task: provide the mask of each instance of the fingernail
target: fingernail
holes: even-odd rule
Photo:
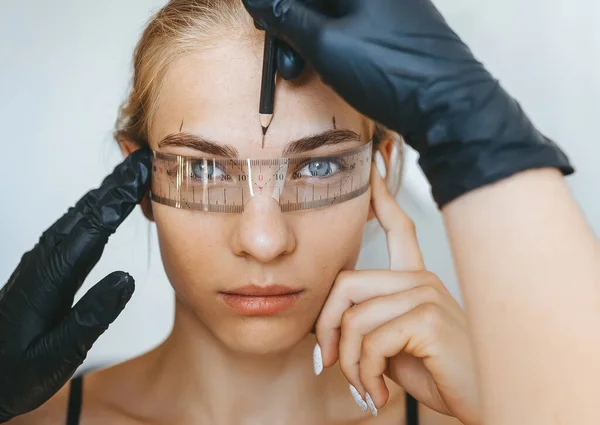
[[[317,343],[314,348],[313,353],[313,360],[314,372],[318,377],[323,370],[323,366],[322,353],[320,345]]]
[[[385,161],[384,160],[382,155],[380,151],[376,151],[374,158],[376,167],[380,175],[383,179],[385,179],[387,174]]]
[[[351,384],[350,383],[349,388],[352,396],[355,401],[362,411],[365,412],[368,408],[367,404],[362,398],[360,394],[356,388]]]
[[[366,401],[367,405],[373,416],[377,416],[378,414],[378,410],[375,405],[369,393],[366,393]]]

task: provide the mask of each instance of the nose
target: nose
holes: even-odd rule
[[[266,263],[293,252],[296,246],[296,241],[294,233],[286,221],[278,203],[271,196],[256,196],[246,204],[232,236],[232,248],[235,254],[241,256],[252,257],[261,262]]]

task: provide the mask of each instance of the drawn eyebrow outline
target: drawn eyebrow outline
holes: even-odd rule
[[[351,130],[345,129],[330,129],[318,134],[306,136],[288,143],[283,150],[283,156],[291,156],[309,152],[318,148],[348,142],[360,142],[360,135]],[[238,158],[239,154],[238,150],[233,146],[219,143],[198,135],[183,132],[171,134],[162,139],[158,144],[158,148],[169,147],[184,147],[193,149],[211,155],[227,158]]]

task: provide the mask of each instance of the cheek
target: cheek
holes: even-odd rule
[[[315,276],[315,280],[326,280],[323,285],[331,285],[339,271],[345,269],[351,269],[355,266],[360,250],[364,228],[367,220],[370,202],[369,192],[356,199],[328,208],[319,211],[309,212],[301,219],[295,223],[295,231],[298,236],[298,255],[303,257],[302,263],[311,270],[320,275],[320,279]]]
[[[161,255],[166,273],[172,285],[178,294],[187,298],[194,298],[194,294],[204,288],[209,287],[212,280],[219,278],[218,271],[226,268],[220,262],[225,260],[227,256],[223,254],[223,249],[226,248],[225,237],[227,230],[227,222],[221,217],[206,213],[198,213],[190,211],[177,209],[153,203],[153,209],[158,235]],[[210,273],[205,272],[210,269]]]
[[[229,242],[233,231],[240,231],[236,226],[237,216],[225,216],[221,214],[199,213],[176,209],[152,203],[158,233],[161,255],[166,273],[177,294],[194,304],[203,303],[203,294],[221,288],[224,282],[230,282],[242,272],[250,271],[245,261],[243,266],[238,267]],[[296,248],[288,257],[270,267],[278,278],[293,278],[301,285],[312,290],[320,301],[329,291],[340,270],[351,269],[355,266],[360,250],[364,228],[368,216],[370,196],[369,192],[353,200],[328,208],[291,214],[285,218],[297,239]]]

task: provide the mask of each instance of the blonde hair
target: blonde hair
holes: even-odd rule
[[[222,40],[227,37],[239,39],[244,38],[248,39],[261,37],[261,32],[256,30],[251,19],[240,0],[171,0],[152,17],[135,49],[133,60],[133,81],[129,94],[119,111],[114,135],[117,142],[126,139],[141,146],[148,145],[149,127],[164,77],[171,63],[183,55],[204,48],[209,48],[214,40]],[[388,187],[393,194],[397,193],[401,182],[403,158],[403,147],[402,138],[376,122],[373,126],[373,141],[375,147],[383,140],[393,138],[395,142],[396,158],[392,158],[392,162],[388,170]]]

